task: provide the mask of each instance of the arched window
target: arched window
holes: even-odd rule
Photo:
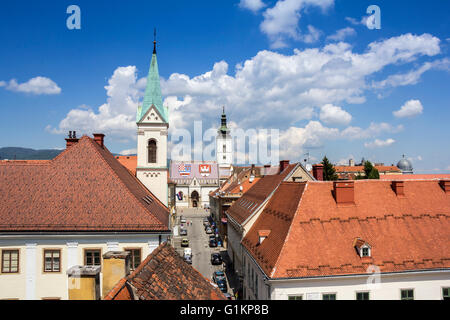
[[[157,149],[156,140],[152,139],[148,141],[148,163],[156,163],[156,155]]]

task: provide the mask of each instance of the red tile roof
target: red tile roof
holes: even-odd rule
[[[134,176],[121,165],[107,149],[102,147],[88,136],[83,136],[77,143],[69,147],[52,160],[45,163],[34,163],[0,162],[0,231],[168,231],[168,209]]]
[[[157,248],[135,269],[133,273],[119,281],[117,285],[105,296],[105,300],[134,300],[133,290],[135,291],[136,299],[143,300],[226,300],[221,291],[195,269],[184,261],[172,246],[164,242]]]
[[[121,164],[132,173],[132,175],[136,176],[137,160],[137,156],[115,156],[115,157],[119,162]]]
[[[364,166],[334,166],[336,173],[351,172],[360,173],[364,172]],[[380,173],[383,172],[401,172],[401,170],[396,166],[374,166]]]
[[[439,179],[450,179],[450,174],[402,174],[400,175],[380,175],[380,180],[419,180],[424,179],[422,180]]]
[[[242,242],[243,245],[259,264],[270,278],[284,278],[353,274],[365,274],[369,265],[377,265],[382,272],[389,272],[443,268],[450,268],[450,194],[444,192],[438,181],[404,181],[404,196],[398,197],[392,189],[390,181],[367,180],[354,182],[355,205],[337,205],[332,193],[333,182],[307,182],[304,189],[299,184],[298,189],[283,182]],[[371,248],[372,256],[361,258],[356,252],[354,245],[355,238],[362,238]],[[270,234],[258,247],[258,231],[264,229],[273,229]],[[292,208],[299,203],[298,209],[292,215]],[[291,203],[291,208],[283,208],[285,202]]]
[[[227,215],[240,224],[246,221],[256,210],[272,193],[280,184],[297,166],[297,164],[291,164],[280,174],[264,176],[254,185],[238,200],[227,210]]]

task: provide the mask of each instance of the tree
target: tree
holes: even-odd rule
[[[329,161],[326,156],[325,156],[322,161],[323,167],[324,165],[323,172],[323,180],[326,181],[337,180],[338,178],[336,171],[334,167]]]
[[[379,179],[379,174],[378,170],[374,167],[370,161],[365,161],[364,164],[365,179]]]

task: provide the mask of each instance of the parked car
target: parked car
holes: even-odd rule
[[[190,248],[185,248],[184,251],[184,256],[192,256],[192,249]]]
[[[214,235],[210,235],[209,238],[209,240],[216,240],[216,236]]]
[[[217,281],[217,284],[219,288],[222,292],[227,292],[228,290],[226,280],[221,280]]]
[[[222,263],[222,258],[220,254],[218,253],[212,253],[211,256],[211,264],[214,265],[221,265]]]
[[[212,234],[213,232],[213,230],[209,227],[207,228],[206,229],[206,233],[208,234]]]
[[[226,280],[226,279],[225,275],[223,271],[215,271],[213,274],[213,281],[216,283],[221,280]]]
[[[187,236],[188,235],[187,230],[188,229],[182,228],[180,230],[180,235],[183,236]]]
[[[183,238],[181,242],[181,246],[184,247],[188,247],[189,245],[189,240],[187,238]]]
[[[217,243],[215,239],[210,239],[209,243],[209,247],[217,247]]]
[[[211,228],[211,225],[209,223],[208,221],[208,223],[204,225],[204,226],[205,232],[207,228]]]
[[[190,255],[188,255],[184,257],[184,261],[188,263],[188,264],[192,264],[192,256]]]
[[[180,223],[186,223],[186,220],[184,216],[180,216]]]
[[[208,223],[209,225],[209,221],[207,217],[206,216],[203,220],[203,224],[205,227]]]

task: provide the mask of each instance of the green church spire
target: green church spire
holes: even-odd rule
[[[157,60],[156,51],[156,40],[155,38],[153,52],[149,71],[147,79],[147,83],[144,97],[142,105],[138,107],[137,114],[137,122],[141,121],[142,118],[151,107],[153,104],[155,107],[161,115],[163,121],[168,122],[168,111],[163,105],[162,100],[162,96],[160,86],[160,80],[159,76]]]

